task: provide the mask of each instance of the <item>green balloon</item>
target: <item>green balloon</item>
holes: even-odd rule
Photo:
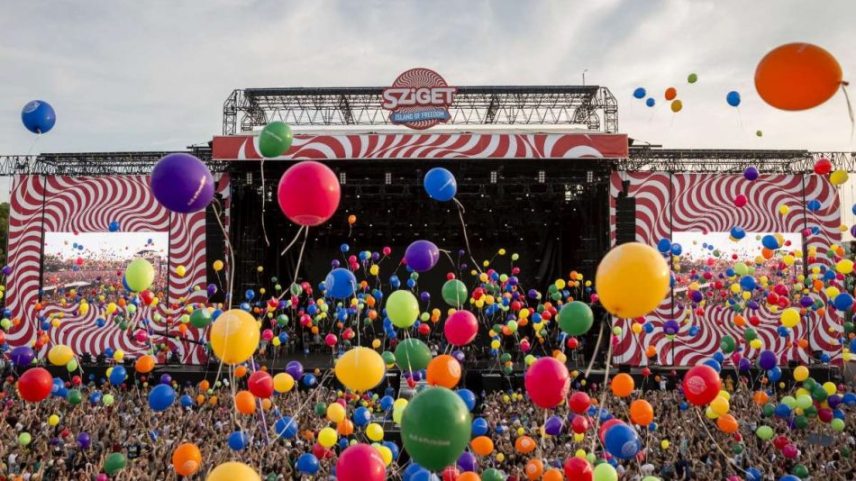
[[[733,453],[736,454],[740,454],[744,451],[744,447],[743,445],[739,443],[734,443],[731,448]]]
[[[594,468],[593,473],[593,477],[594,481],[617,481],[618,475],[614,467],[607,463],[601,463]]]
[[[103,469],[106,474],[113,476],[121,470],[126,467],[126,459],[124,455],[120,453],[114,452],[107,456],[104,462]]]
[[[810,407],[803,410],[804,415],[810,418],[817,417],[818,413],[816,407],[814,406],[810,406]]]
[[[67,392],[66,398],[68,402],[72,405],[79,405],[82,401],[82,393],[77,389],[72,389]]]
[[[793,409],[797,406],[797,402],[795,398],[791,396],[785,396],[780,399],[781,404],[783,404],[787,406],[791,409]]]
[[[845,426],[845,421],[839,418],[834,418],[830,423],[830,425],[834,431],[838,432],[842,432],[844,430]]]
[[[828,394],[824,388],[820,385],[818,385],[812,390],[811,395],[813,399],[819,402],[822,402],[826,400],[828,396]]]
[[[432,471],[437,471],[454,463],[467,447],[471,434],[471,416],[462,399],[453,391],[440,387],[431,387],[416,395],[404,409],[401,425],[401,435],[404,447],[415,462]]]
[[[757,333],[754,328],[748,327],[744,330],[743,336],[744,334],[744,339],[748,342],[750,342],[755,339],[757,338]]]
[[[66,368],[68,372],[73,372],[77,370],[79,366],[79,365],[76,359],[73,359],[66,364]]]
[[[0,328],[4,328],[3,329],[8,331],[11,326],[11,321],[7,318],[3,318],[0,322]]]
[[[293,140],[293,134],[288,124],[280,121],[275,121],[266,125],[263,129],[259,137],[259,153],[264,157],[269,158],[278,157],[286,152],[290,147]]]
[[[402,371],[414,371],[426,369],[432,357],[430,350],[426,344],[418,339],[411,338],[403,340],[396,348],[394,356],[398,367]]]
[[[388,351],[384,351],[381,355],[381,356],[383,360],[386,365],[391,365],[395,363],[396,361],[395,355],[392,352]]]
[[[32,440],[31,434],[27,432],[22,432],[18,437],[18,443],[22,446],[26,446],[30,444]]]
[[[386,304],[386,309],[388,317],[396,327],[403,328],[408,328],[413,325],[420,313],[418,302],[416,298],[410,291],[404,290],[397,290],[390,295]]]
[[[723,336],[720,342],[720,347],[724,354],[728,354],[734,351],[735,347],[736,347],[736,343],[733,337],[727,335]]]
[[[296,296],[300,295],[303,291],[303,289],[299,284],[295,283],[292,283],[289,289],[292,295]]]
[[[558,317],[559,326],[562,331],[572,336],[578,336],[587,333],[592,327],[594,320],[593,312],[587,304],[579,301],[573,301],[563,306],[559,312]]]
[[[155,276],[155,270],[151,263],[145,259],[138,258],[129,263],[125,271],[125,281],[132,291],[136,292],[140,292],[149,288],[153,283]]]
[[[315,404],[314,409],[315,414],[319,416],[323,416],[326,414],[327,406],[324,402],[319,402]]]
[[[202,329],[208,326],[212,320],[211,316],[211,312],[206,308],[198,308],[193,311],[190,315],[190,322],[194,327]]]
[[[743,262],[739,262],[734,265],[733,269],[737,275],[744,276],[748,274],[749,273],[749,269],[747,265]]]
[[[279,314],[276,319],[278,326],[282,327],[287,326],[289,322],[289,318],[288,316],[284,314]]]
[[[102,402],[104,406],[110,406],[114,403],[114,399],[113,395],[109,394],[105,394],[102,398]]]
[[[762,425],[756,429],[756,435],[761,439],[765,441],[769,441],[773,437],[774,433],[773,429],[768,426]]]
[[[498,470],[494,468],[489,468],[483,472],[481,477],[482,481],[504,481],[507,479],[507,475],[502,471]]]
[[[468,291],[466,285],[461,281],[457,279],[451,279],[444,283],[442,290],[442,297],[446,303],[453,307],[462,307],[469,297]]]
[[[793,474],[802,479],[804,479],[808,477],[809,476],[809,472],[807,467],[806,466],[801,464],[798,464],[793,467],[792,472]]]
[[[698,80],[698,77],[696,73],[690,73],[687,79],[688,83],[693,84]]]
[[[802,409],[806,409],[812,406],[813,402],[810,396],[805,394],[799,395],[796,399],[796,406]]]
[[[772,417],[775,411],[775,408],[773,404],[767,403],[769,404],[764,405],[762,409],[762,416],[765,417]]]
[[[799,416],[795,416],[794,421],[794,425],[799,429],[804,429],[808,426],[809,422],[808,418],[805,416],[801,415]]]

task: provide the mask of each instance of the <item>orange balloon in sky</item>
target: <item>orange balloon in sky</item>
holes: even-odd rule
[[[147,354],[142,356],[138,358],[135,364],[135,368],[137,372],[144,374],[151,372],[155,366],[155,358],[152,356]]]
[[[563,481],[564,477],[561,470],[553,468],[544,473],[543,477],[543,481]]]
[[[452,389],[460,382],[461,374],[461,368],[460,364],[453,356],[443,354],[438,356],[430,361],[427,367],[427,373],[426,380],[429,385],[437,385]]]
[[[178,474],[182,476],[190,476],[194,474],[200,469],[202,461],[202,455],[199,449],[195,444],[189,443],[184,443],[177,447],[172,456],[172,464]]]
[[[630,406],[630,417],[634,424],[643,426],[647,426],[653,421],[654,417],[653,408],[649,402],[641,399],[637,399],[632,402]]]
[[[717,419],[717,425],[720,430],[725,433],[730,434],[736,433],[738,431],[739,427],[737,420],[733,416],[729,414],[720,415]]]
[[[670,87],[665,90],[665,100],[670,101],[676,98],[677,93],[675,88],[674,87]]]
[[[534,481],[540,478],[543,472],[544,465],[542,461],[538,459],[532,459],[527,462],[525,468],[525,472],[527,477],[530,481]]]
[[[621,397],[625,397],[630,396],[635,386],[635,383],[632,377],[626,373],[620,373],[613,378],[611,384],[611,389],[614,395]]]
[[[755,74],[755,83],[756,89],[763,100],[773,107],[790,111],[806,110],[820,105],[833,96],[842,84],[842,70],[837,60],[828,52],[822,48],[808,43],[791,43],[777,47],[765,55],[758,64]]]
[[[242,390],[236,394],[234,399],[236,408],[239,413],[244,414],[254,414],[256,409],[255,396],[248,391]]]

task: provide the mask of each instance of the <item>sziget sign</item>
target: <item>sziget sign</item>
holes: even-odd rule
[[[389,118],[391,123],[399,125],[404,125],[412,129],[423,130],[450,119],[449,109],[453,102],[458,88],[448,86],[444,79],[434,71],[424,68],[415,68],[407,71],[398,76],[391,87],[384,89],[382,96],[382,108],[391,111]]]

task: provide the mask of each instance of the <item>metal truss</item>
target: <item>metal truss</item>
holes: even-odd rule
[[[663,149],[645,146],[639,147],[630,147],[629,157],[615,162],[615,168],[620,171],[654,171],[708,173],[740,173],[749,166],[753,166],[763,173],[774,173],[791,174],[811,172],[816,161],[821,158],[828,158],[835,167],[851,172],[856,171],[856,153],[848,152],[812,152],[804,150],[732,150],[710,149]]]
[[[96,152],[94,153],[49,153],[28,156],[20,155],[0,156],[0,176],[30,175],[104,176],[115,175],[149,175],[155,163],[163,156],[173,152]],[[211,161],[211,150],[207,147],[199,147],[188,151],[203,160],[212,172],[224,172],[228,166],[227,162]]]
[[[459,87],[450,114],[449,124],[509,125],[522,124],[584,125],[591,130],[613,133],[618,132],[618,107],[616,99],[606,87],[594,86],[471,86]],[[382,87],[360,87],[356,88],[262,88],[234,90],[223,104],[223,135],[231,135],[248,131],[276,120],[299,126],[362,125],[389,125],[389,112],[381,108]]]

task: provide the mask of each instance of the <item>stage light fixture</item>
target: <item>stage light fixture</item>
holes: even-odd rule
[[[385,185],[391,185],[392,181],[392,176],[391,172],[385,172],[384,177],[384,181]]]
[[[546,174],[544,170],[539,170],[537,174],[537,182],[540,183],[545,183],[546,178]]]
[[[593,171],[587,171],[586,174],[586,182],[588,183],[592,183],[594,179],[594,175]]]
[[[247,172],[246,175],[245,182],[246,180],[246,185],[252,185],[253,183],[253,173],[251,172]]]
[[[339,175],[339,183],[343,185],[345,185],[347,182],[347,177],[346,172],[340,172]]]
[[[492,184],[496,184],[498,175],[497,171],[490,171],[490,183]]]

